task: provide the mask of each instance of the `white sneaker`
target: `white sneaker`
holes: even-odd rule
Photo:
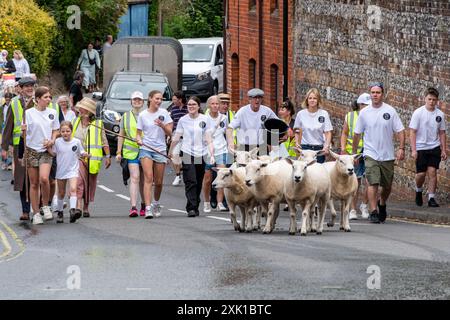
[[[203,211],[206,213],[210,213],[212,209],[211,208],[210,202],[204,202],[204,207]]]
[[[368,219],[369,217],[369,212],[367,208],[367,204],[361,203],[360,208],[361,214],[363,219]]]
[[[42,210],[44,217],[45,220],[51,220],[55,217],[53,217],[53,213],[51,212],[51,208],[48,206],[43,206],[41,210]]]
[[[349,220],[357,220],[358,218],[357,219],[357,214],[356,210],[352,209],[349,214]]]
[[[150,208],[146,208],[145,213],[145,219],[153,219],[154,216],[152,212],[153,212],[153,205],[151,205]]]
[[[152,204],[152,212],[154,216],[155,218],[156,216],[156,218],[161,216],[161,208],[160,204]]]
[[[177,186],[181,184],[181,176],[179,175],[177,175],[174,180],[172,184],[173,186]]]
[[[33,215],[33,219],[32,224],[35,225],[39,225],[44,224],[44,222],[40,213],[38,213]]]
[[[223,212],[228,211],[227,208],[222,204],[224,203],[219,203],[217,207],[218,210]]]

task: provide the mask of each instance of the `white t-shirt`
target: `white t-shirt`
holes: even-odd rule
[[[425,105],[415,110],[410,121],[409,128],[417,130],[416,137],[416,150],[428,150],[433,149],[440,146],[439,132],[443,130],[444,132],[446,129],[446,119],[444,113],[436,107],[434,111],[428,111]]]
[[[56,139],[55,144],[53,147],[53,151],[56,153],[57,169],[56,175],[56,179],[66,179],[78,177],[79,173],[79,162],[78,160],[81,154],[85,152],[85,151],[80,140],[76,138],[72,138],[72,140],[67,142],[61,137]]]
[[[72,122],[76,117],[76,116],[75,112],[69,109],[65,115],[62,111],[61,109],[61,111],[63,114],[64,120],[67,121]]]
[[[324,145],[325,141],[324,134],[326,132],[332,131],[333,129],[329,115],[327,111],[322,109],[318,109],[318,111],[314,113],[309,112],[307,109],[302,109],[304,110],[299,111],[296,117],[294,125],[294,129],[300,128],[302,131],[302,137],[301,144],[315,145],[316,146],[320,145]]]
[[[368,156],[377,161],[389,161],[395,159],[393,137],[394,133],[398,133],[405,129],[399,116],[393,107],[385,103],[384,102],[381,107],[375,108],[370,105],[360,111],[354,132],[358,134],[364,133],[364,156]]]
[[[252,110],[250,105],[247,105],[238,110],[228,127],[233,129],[237,129],[237,140],[239,144],[256,145],[260,145],[264,143],[264,133],[265,131],[263,126],[265,121],[272,118],[279,119],[273,111],[267,106],[261,105],[257,113]]]
[[[26,110],[26,118],[27,130],[26,139],[27,147],[31,148],[39,152],[44,152],[47,150],[43,145],[45,139],[51,140],[53,130],[58,130],[60,126],[58,116],[55,110],[47,107],[44,111],[39,111],[36,107]]]
[[[213,129],[213,136],[212,136],[214,147],[214,155],[216,156],[224,154],[228,152],[227,144],[225,136],[228,123],[227,116],[223,114],[219,113],[217,118],[212,118],[211,114],[208,114],[208,118],[209,118],[213,126],[212,131]]]
[[[212,122],[211,118],[203,114],[199,114],[197,118],[193,119],[188,114],[180,118],[177,126],[176,133],[183,136],[181,151],[195,157],[201,157],[205,156],[208,152],[208,148],[207,143],[205,136],[208,131],[211,135],[214,128],[214,122]]]
[[[165,133],[163,129],[155,124],[154,120],[158,119],[162,121],[164,125],[166,125],[173,122],[173,121],[166,109],[159,108],[156,112],[150,113],[147,109],[141,112],[138,117],[137,124],[137,129],[142,131],[143,139],[143,143],[161,152],[166,152],[166,144]],[[152,151],[152,150],[144,146],[139,147],[145,150]]]

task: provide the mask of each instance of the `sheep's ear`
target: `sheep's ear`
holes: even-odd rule
[[[336,159],[339,159],[339,155],[335,153],[330,149],[329,151],[331,156]]]
[[[288,164],[293,165],[293,161],[289,158],[285,158],[285,160]]]
[[[361,153],[359,154],[357,154],[353,155],[354,160],[356,160],[362,157],[364,155]]]
[[[219,170],[217,167],[213,167],[210,169],[216,172],[220,171]]]
[[[230,169],[229,170],[230,175],[233,175],[233,171],[234,170]]]
[[[316,153],[316,157],[318,157],[324,155],[325,155],[325,151],[321,150]]]
[[[240,167],[246,167],[246,164],[238,163],[237,166]]]
[[[249,152],[251,158],[253,159],[257,159],[257,155],[259,150],[258,151],[258,147],[256,147]]]
[[[261,167],[267,167],[269,163],[267,162],[262,162],[261,165]]]
[[[317,159],[315,159],[311,160],[311,161],[307,163],[306,167],[307,167],[316,163],[317,161]]]

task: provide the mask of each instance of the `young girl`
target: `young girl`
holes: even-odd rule
[[[85,152],[80,140],[76,138],[72,138],[72,133],[73,127],[70,121],[63,121],[60,126],[60,132],[62,137],[56,139],[55,144],[49,152],[56,157],[58,165],[56,174],[58,194],[57,203],[57,223],[63,223],[63,211],[64,199],[66,191],[66,183],[69,182],[70,194],[70,223],[73,223],[81,217],[82,213],[80,209],[76,209],[77,201],[77,183],[79,167],[78,157],[89,157],[90,155]]]

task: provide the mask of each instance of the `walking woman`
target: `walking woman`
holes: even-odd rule
[[[215,165],[208,160],[205,168],[205,173],[203,181],[204,208],[203,212],[207,213],[211,212],[210,195],[211,189],[211,185],[213,178],[212,169],[213,167],[224,168],[226,167],[227,155],[228,151],[225,137],[226,129],[228,125],[226,115],[219,113],[219,100],[218,96],[211,96],[207,101],[207,107],[209,111],[207,116],[213,125],[212,132],[212,136],[214,148],[214,153]],[[217,189],[217,209],[220,211],[228,211],[223,203],[224,197],[224,192],[223,188]],[[211,154],[208,153],[208,159],[211,159]]]
[[[329,154],[329,150],[331,142],[333,129],[328,112],[320,108],[321,98],[319,90],[315,88],[313,88],[308,91],[302,104],[303,109],[297,115],[295,121],[294,128],[296,136],[296,144],[305,150],[323,150],[325,154],[317,157],[317,162],[321,163],[325,162],[325,155]]]
[[[148,100],[148,108],[139,114],[137,125],[137,134],[136,139],[139,146],[140,144],[139,157],[144,173],[144,195],[146,207],[145,210],[145,218],[150,219],[161,216],[161,207],[159,203],[161,194],[165,167],[167,160],[162,154],[167,154],[166,136],[171,136],[172,130],[173,122],[167,110],[159,108],[163,100],[163,95],[159,90],[154,90],[149,93]],[[154,185],[154,199],[152,203],[152,191]]]
[[[209,151],[210,157],[210,164],[215,164],[214,153],[214,149],[212,137],[212,132],[214,125],[208,117],[200,113],[200,106],[201,102],[199,98],[193,96],[189,98],[187,105],[188,109],[188,114],[184,116],[179,120],[176,132],[173,138],[169,153],[169,157],[171,157],[174,149],[179,142],[182,135],[183,137],[181,150],[183,177],[183,181],[185,185],[185,192],[187,200],[186,209],[188,217],[194,217],[199,215],[199,211],[200,197],[205,170],[205,159]]]
[[[95,86],[96,82],[95,71],[96,73],[96,67],[100,70],[100,58],[97,50],[94,50],[92,42],[89,42],[86,49],[83,49],[79,58],[77,65],[77,70],[79,69],[84,73],[83,84],[84,88],[85,86],[86,93],[92,92]]]
[[[53,157],[48,151],[54,144],[59,132],[60,124],[55,110],[47,107],[51,100],[50,90],[46,87],[37,87],[35,94],[35,106],[25,111],[22,127],[22,130],[26,132],[26,162],[30,184],[30,196],[32,209],[34,214],[33,219],[33,224],[43,224],[42,213],[46,221],[53,219],[53,215],[49,206],[50,185],[49,178]],[[42,198],[42,208],[39,207],[40,194]]]
[[[69,97],[68,97],[64,95],[58,98],[57,103],[60,107],[60,122],[64,121],[68,121],[71,122],[76,118],[76,114],[75,113],[70,107],[70,102]]]
[[[22,77],[31,75],[30,74],[30,69],[29,65],[27,61],[20,50],[15,50],[13,56],[13,61],[16,69],[15,74],[16,81],[19,81]]]
[[[116,158],[116,160],[119,164],[124,158],[127,162],[127,164],[130,174],[130,195],[131,207],[129,217],[138,217],[137,202],[138,191],[140,192],[141,198],[141,203],[140,216],[145,216],[145,207],[143,187],[144,187],[144,176],[141,164],[139,158],[139,146],[136,142],[123,138],[122,136],[135,140],[137,135],[137,120],[144,104],[144,98],[142,93],[138,91],[132,93],[131,98],[131,110],[125,113],[124,114],[121,120],[120,127],[120,136],[118,138],[118,144]]]
[[[84,150],[80,140],[72,137],[72,123],[68,121],[63,121],[60,125],[60,129],[61,137],[56,139],[55,144],[50,152],[57,160],[58,165],[56,173],[57,185],[57,203],[56,207],[57,217],[57,223],[63,223],[64,221],[63,215],[64,203],[64,198],[66,194],[66,186],[68,181],[70,192],[70,223],[73,223],[82,216],[81,210],[76,209],[77,201],[77,187],[79,168],[79,157],[90,157]]]
[[[84,98],[76,105],[79,111],[79,115],[73,122],[73,127],[72,136],[80,140],[84,149],[92,156],[88,159],[82,158],[79,159],[79,173],[77,185],[77,209],[82,209],[84,218],[90,217],[89,209],[89,205],[94,199],[97,183],[97,178],[100,171],[104,153],[106,158],[105,163],[106,170],[111,166],[110,151],[105,132],[103,129],[103,121],[95,119],[96,109],[96,102],[89,98]]]

